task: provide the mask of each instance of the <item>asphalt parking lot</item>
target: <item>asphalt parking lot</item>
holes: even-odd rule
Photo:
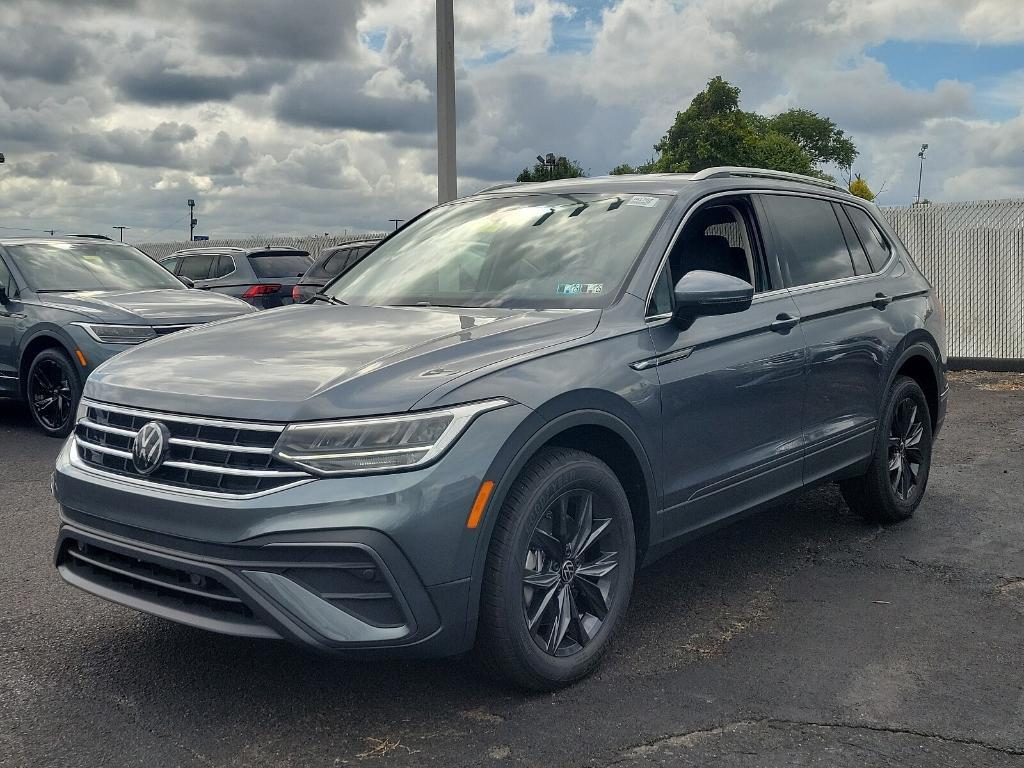
[[[321,766],[350,765],[703,766],[1010,766],[1024,762],[1024,374],[958,374],[954,378],[949,417],[938,444],[927,498],[912,521],[888,529],[866,524],[850,514],[833,486],[687,545],[639,575],[628,621],[609,659],[594,677],[556,695],[517,695],[482,678],[463,662],[351,664],[312,655],[283,644],[220,637],[134,613],[63,586],[50,562],[57,517],[47,484],[58,443],[32,431],[26,411],[0,400],[0,766]]]

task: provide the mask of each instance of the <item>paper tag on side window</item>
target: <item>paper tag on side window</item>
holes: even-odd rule
[[[628,206],[638,206],[648,208],[652,208],[656,206],[658,202],[658,198],[653,196],[633,195],[626,204]]]

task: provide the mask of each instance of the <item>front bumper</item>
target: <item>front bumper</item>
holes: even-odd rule
[[[472,644],[475,615],[471,599],[474,568],[486,546],[482,529],[467,529],[466,520],[482,480],[500,478],[502,471],[497,454],[530,411],[523,405],[514,405],[480,415],[439,462],[418,470],[390,474],[314,479],[257,496],[230,498],[169,487],[145,486],[121,477],[100,474],[79,462],[72,439],[57,458],[53,492],[61,506],[62,525],[56,549],[56,566],[65,580],[89,592],[142,611],[186,624],[235,635],[288,639],[308,646],[358,655],[388,651],[390,655],[436,656],[463,652]]]
[[[55,565],[65,581],[83,590],[122,605],[183,624],[229,635],[287,640],[321,650],[360,655],[367,653],[422,656],[445,655],[463,650],[469,579],[426,589],[396,545],[375,531],[346,531],[344,535],[281,537],[235,546],[217,547],[150,535],[142,542],[90,527],[90,517],[64,508],[55,551]]]

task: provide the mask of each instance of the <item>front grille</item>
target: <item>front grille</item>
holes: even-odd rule
[[[75,441],[80,459],[88,466],[111,473],[158,484],[200,492],[239,496],[268,492],[312,478],[309,474],[273,457],[272,452],[283,426],[224,421],[185,416],[148,412],[87,402],[85,415],[76,426]],[[170,432],[169,450],[163,463],[155,472],[145,475],[136,470],[131,453],[136,433],[149,421],[160,421]]]
[[[127,555],[113,549],[83,540],[70,537],[63,542],[57,559],[58,565],[90,583],[192,615],[233,625],[244,634],[274,636],[274,632],[262,624],[250,608],[223,583],[209,574],[188,570],[188,566],[172,567],[135,554]]]

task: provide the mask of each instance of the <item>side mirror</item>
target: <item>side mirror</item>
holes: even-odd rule
[[[751,304],[754,293],[754,287],[744,280],[724,273],[700,270],[693,270],[682,277],[674,289],[675,312],[674,319],[678,324],[689,325],[696,317],[729,314],[745,311]]]
[[[195,287],[194,281],[190,278],[182,276],[178,276],[178,278],[187,288],[192,289]]]

